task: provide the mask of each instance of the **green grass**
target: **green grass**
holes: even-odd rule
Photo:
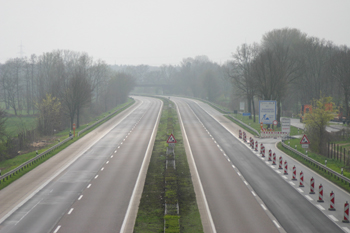
[[[350,169],[349,167],[345,165],[343,161],[341,162],[337,160],[329,158],[326,157],[313,152],[311,152],[307,149],[301,148],[300,141],[300,139],[292,139],[290,140],[284,141],[287,146],[289,141],[291,147],[295,149],[295,145],[297,150],[305,155],[307,150],[308,152],[308,157],[309,157],[320,163],[324,165],[325,164],[325,160],[327,160],[327,167],[339,173],[340,175],[341,169],[341,168],[345,168],[344,169],[343,175],[348,178],[350,178]],[[299,155],[289,150],[282,147],[281,143],[278,143],[278,148],[290,156],[294,158],[302,163],[306,166],[323,176],[344,189],[345,190],[349,192],[350,188],[349,184],[348,184],[323,170],[306,160]]]
[[[36,128],[37,122],[37,120],[35,116],[26,117],[12,116],[13,117],[8,117],[5,123],[5,129],[8,135],[13,137],[17,136],[19,132],[20,132],[24,129],[29,130]]]
[[[19,178],[26,173],[33,169],[37,166],[61,151],[70,145],[102,124],[110,119],[110,118],[104,121],[80,135],[80,137],[76,137],[57,148],[51,152],[49,154],[32,165],[24,169],[17,174],[1,182],[0,186],[0,190]],[[0,166],[1,174],[4,174],[14,169],[29,160],[36,156],[36,152],[34,151],[29,153],[20,155],[14,158],[6,160],[0,162]],[[65,130],[65,131],[58,133],[61,141],[68,138],[69,129]],[[44,148],[38,150],[38,154],[39,154],[59,143],[60,142],[56,141]],[[120,105],[112,110],[120,109],[129,104],[134,103],[134,100],[129,99],[126,103]],[[112,117],[118,114],[121,110],[110,116]],[[80,127],[79,130],[83,130]],[[104,114],[107,115],[107,113]],[[90,126],[92,122],[91,121]]]
[[[159,232],[164,232],[164,220],[166,220],[165,232],[183,232],[187,233],[198,232],[203,232],[200,216],[192,183],[191,176],[184,147],[176,110],[173,103],[166,99],[162,98],[164,103],[159,125],[146,178],[144,187],[134,228],[134,232],[150,233]],[[166,178],[165,173],[170,171],[165,171],[166,151],[167,145],[166,141],[171,132],[173,133],[177,141],[175,149],[176,170]],[[178,216],[170,215],[164,216],[164,201],[166,197],[170,202],[177,199],[179,203],[180,215]],[[171,179],[168,181],[172,181],[176,177],[177,197],[174,190],[167,193],[165,191],[165,179]],[[180,221],[180,227],[178,223]]]

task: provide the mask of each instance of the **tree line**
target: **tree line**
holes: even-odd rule
[[[323,96],[331,96],[334,102],[340,109],[344,116],[349,116],[350,71],[350,49],[346,46],[336,46],[330,41],[308,36],[299,30],[295,29],[284,28],[271,31],[264,35],[260,44],[256,43],[250,44],[241,44],[233,55],[233,59],[228,66],[228,70],[229,75],[232,79],[235,90],[246,96],[248,107],[250,112],[254,112],[253,104],[255,99],[264,100],[276,100],[278,108],[277,119],[281,117],[281,110],[297,113],[301,104],[311,104],[312,100],[319,99]]]
[[[7,140],[3,133],[4,128],[2,123],[5,115],[9,116],[30,115],[36,116],[38,120],[38,124],[37,128],[40,134],[45,135],[52,135],[55,131],[59,131],[72,126],[74,122],[79,129],[82,120],[90,120],[83,115],[87,115],[91,118],[109,110],[126,101],[130,92],[134,86],[134,79],[131,75],[114,71],[103,60],[95,60],[86,53],[77,52],[66,50],[58,50],[39,55],[32,55],[28,58],[15,58],[7,60],[4,64],[0,64],[0,108],[2,108],[0,115],[0,136],[2,136],[2,140]]]
[[[257,107],[256,104],[258,100],[277,100],[277,120],[281,117],[283,109],[283,115],[292,116],[299,115],[301,104],[311,104],[313,100],[319,99],[323,96],[331,96],[335,104],[343,116],[349,116],[350,112],[349,106],[350,90],[350,48],[346,46],[339,46],[327,40],[309,36],[297,29],[284,28],[270,31],[263,35],[260,43],[242,44],[232,54],[232,59],[222,64],[218,64],[209,60],[208,56],[199,56],[192,58],[184,58],[179,65],[164,65],[160,67],[140,66],[116,66],[115,68],[131,74],[135,77],[137,83],[161,83],[171,86],[163,89],[166,94],[185,95],[205,99],[238,111],[239,101],[246,101],[248,110],[255,117]],[[135,92],[148,92],[150,88],[135,88]],[[152,91],[160,92],[162,88],[156,86]]]

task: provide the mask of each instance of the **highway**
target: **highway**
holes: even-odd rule
[[[62,151],[0,192],[0,233],[64,232],[133,232],[133,227],[159,119],[162,101],[147,97],[135,97],[136,101],[134,105]],[[288,175],[284,175],[274,166],[238,138],[238,127],[213,108],[201,102],[177,97],[170,97],[177,105],[185,145],[203,225],[205,232],[292,232],[350,232],[349,224],[341,223],[344,202],[350,200],[348,194],[275,148],[276,139],[260,139],[267,149],[271,149],[289,162]],[[315,178],[317,187],[322,182],[325,192],[324,203],[317,203],[317,195],[308,194],[311,176]],[[297,181],[291,181],[292,165],[297,166],[298,175],[301,169],[305,175],[305,187],[299,189]],[[328,211],[329,203],[329,193],[332,189],[336,196],[336,211]]]
[[[112,119],[102,126],[87,135],[58,154],[47,162],[40,166],[0,192],[0,196],[18,191],[21,187],[16,183],[27,182],[21,184],[25,190],[37,173],[41,175],[37,177],[46,177],[43,181],[35,186],[35,191],[29,188],[26,194],[22,191],[22,201],[10,200],[13,204],[8,207],[8,214],[3,214],[0,228],[0,232],[28,233],[33,232],[117,232],[122,231],[131,232],[133,227],[148,165],[159,120],[162,102],[154,98],[140,97],[135,97],[136,101],[135,105]],[[58,159],[64,160],[66,156],[73,156],[64,164],[59,164]],[[56,170],[54,174],[49,171]]]
[[[291,166],[289,166],[289,177],[284,177],[276,171],[276,166],[271,167],[266,160],[261,159],[258,153],[254,153],[248,146],[237,139],[238,127],[220,114],[207,105],[196,101],[179,98],[172,98],[178,105],[198,172],[208,206],[208,219],[210,220],[210,214],[216,232],[272,232],[276,231],[285,232],[342,232],[348,230],[347,225],[342,225],[341,218],[333,219],[327,211],[326,207],[330,202],[325,200],[320,209],[314,196],[311,201],[303,195],[307,192],[307,185],[301,191],[296,187],[297,182],[290,183]],[[333,184],[322,179],[326,186],[336,190],[339,196],[350,197],[346,193],[339,190]],[[337,214],[341,215],[344,209],[340,207],[344,202],[340,202]],[[211,229],[210,221],[204,220],[208,225],[205,229]],[[299,164],[298,168],[303,167],[307,173],[313,173]],[[274,142],[270,141],[269,148],[274,147]],[[200,205],[202,210],[205,209],[205,203]],[[290,160],[290,165],[297,162]],[[269,139],[264,141],[268,143]]]

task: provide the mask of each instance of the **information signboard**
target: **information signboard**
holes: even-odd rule
[[[261,122],[264,124],[272,124],[275,119],[276,121],[276,101],[270,101],[263,100],[259,101],[259,122]]]
[[[284,118],[286,117],[282,118],[281,117],[281,122],[282,132],[287,132],[285,133],[290,134],[290,130],[291,120],[290,118]]]
[[[240,102],[240,110],[243,111],[245,110],[245,103],[244,102]]]

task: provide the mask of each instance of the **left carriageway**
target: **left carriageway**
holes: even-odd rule
[[[101,126],[22,177],[4,189],[0,191],[0,233],[60,232],[132,232],[140,197],[142,192],[144,180],[156,133],[162,106],[162,102],[157,99],[146,97],[135,97],[136,103]]]

